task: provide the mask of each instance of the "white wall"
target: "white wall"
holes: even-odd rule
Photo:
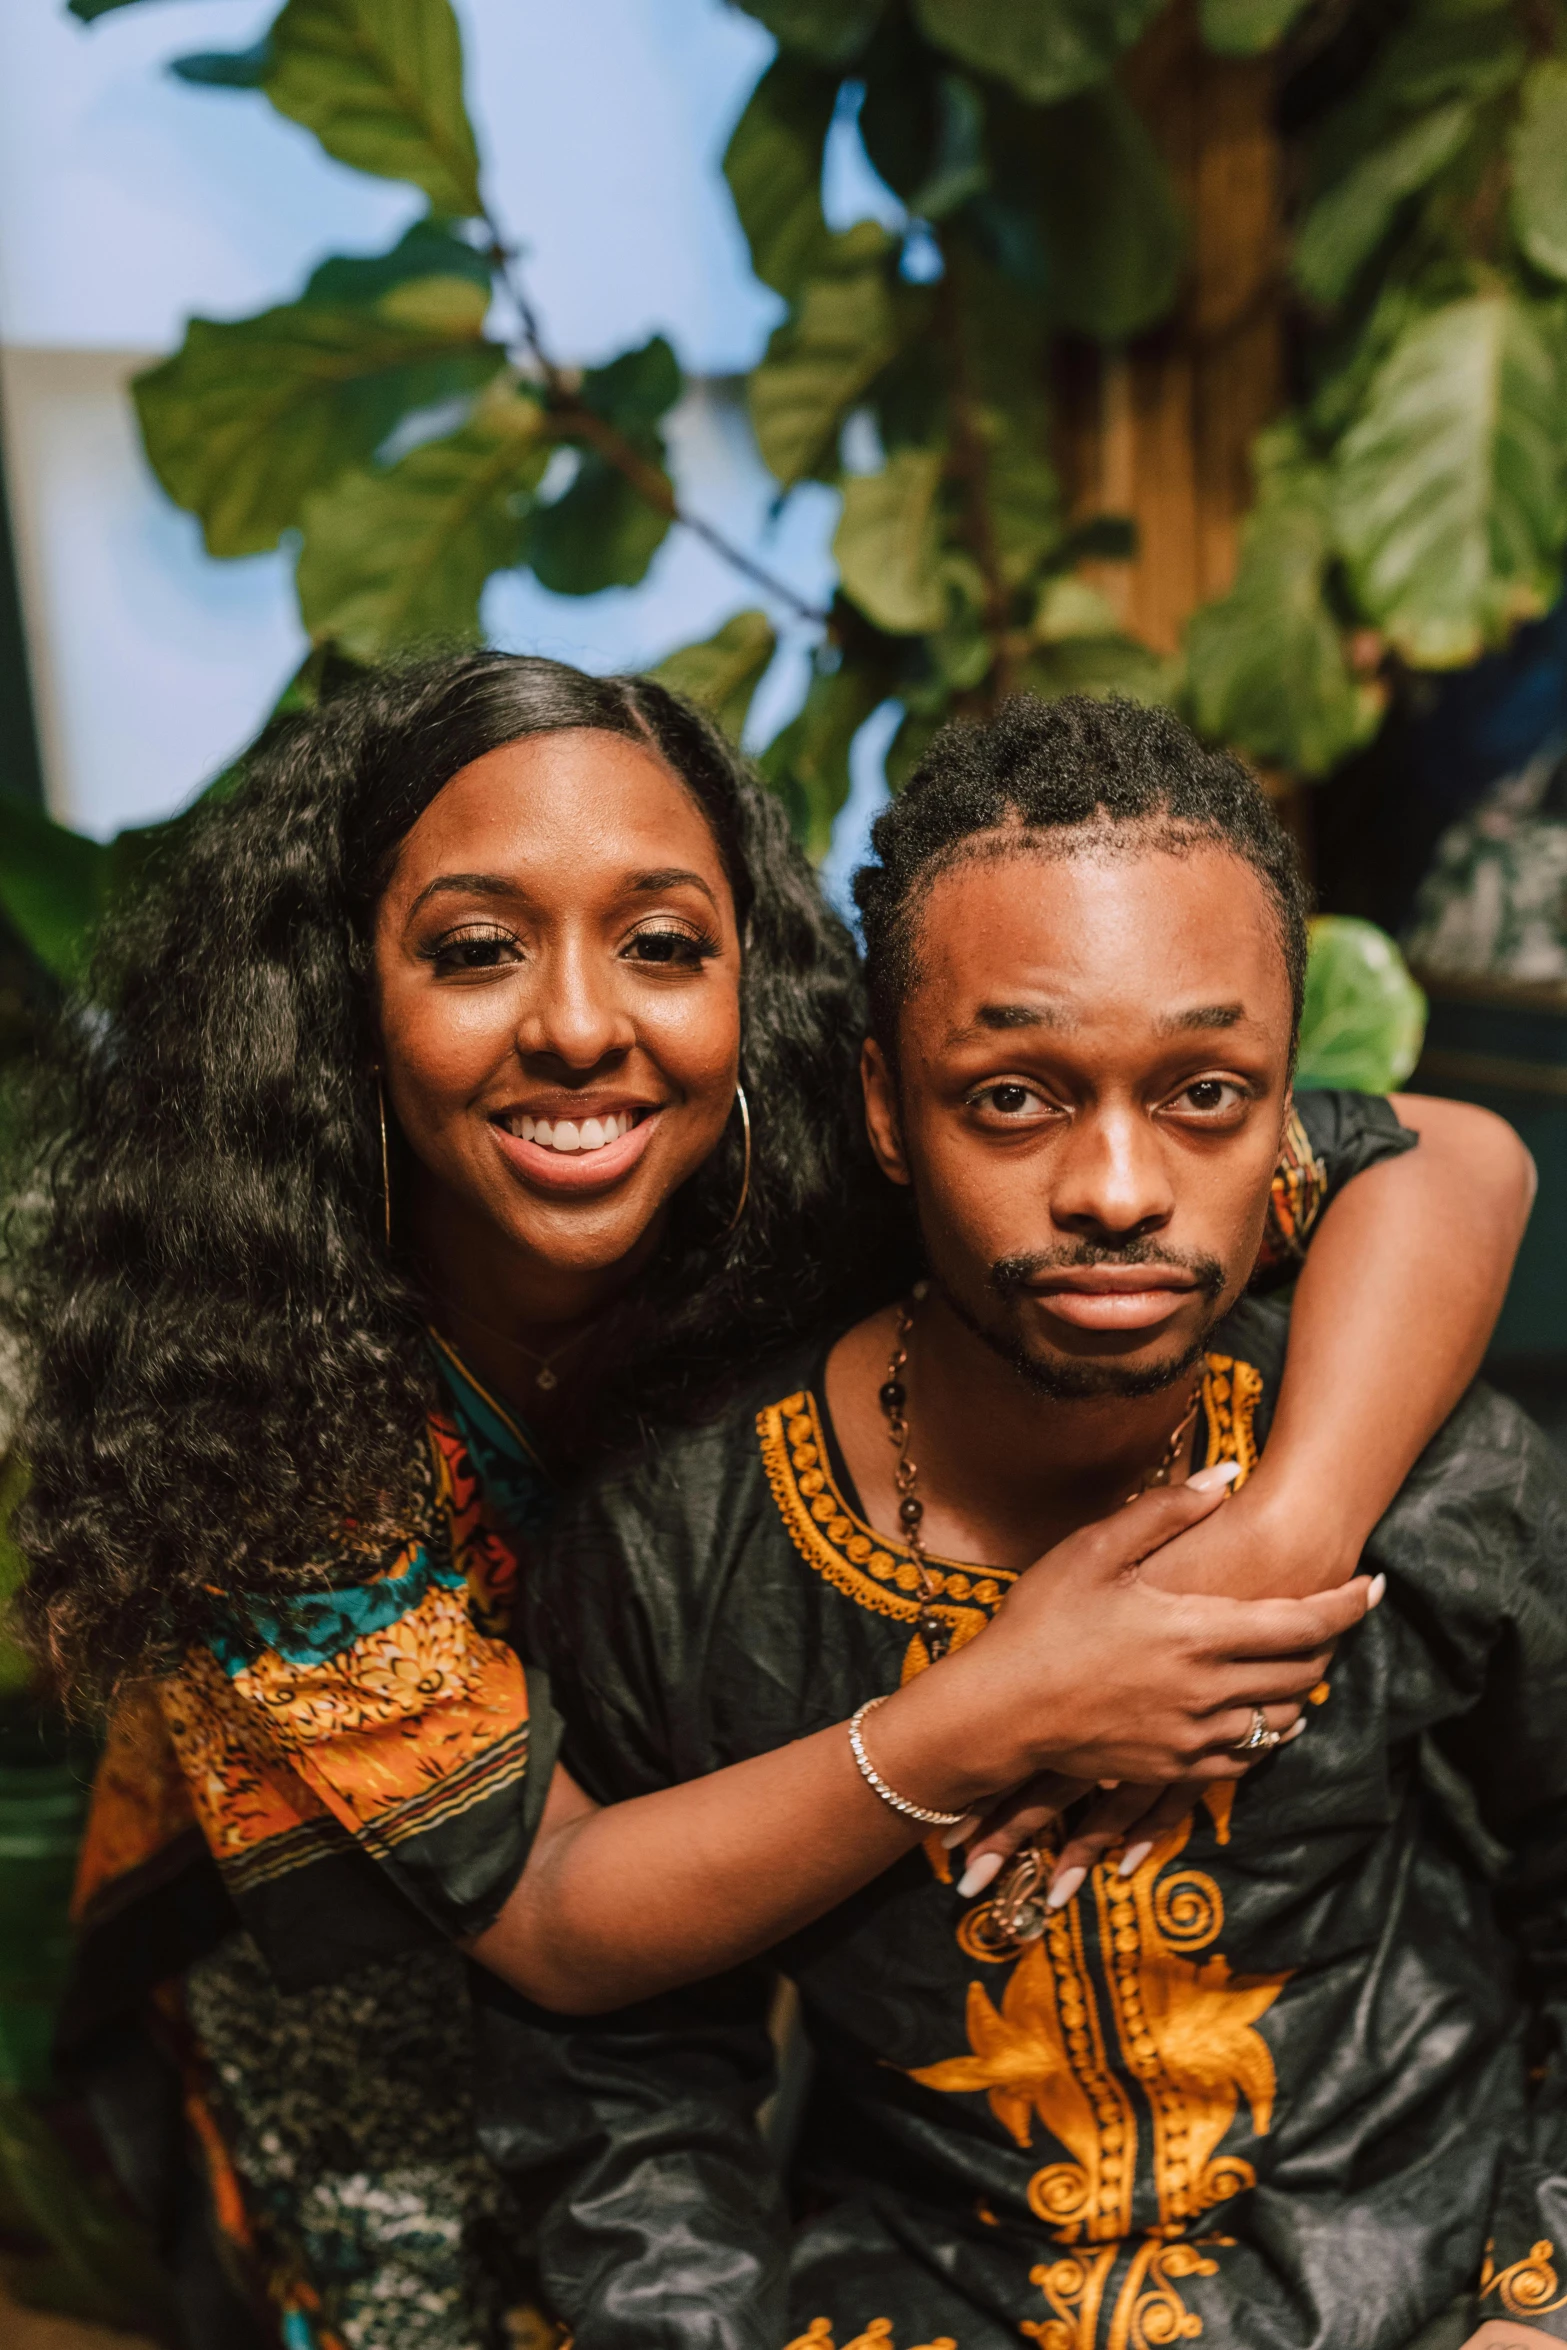
[[[219,564],[204,557],[195,523],[170,507],[144,467],[122,387],[133,367],[174,346],[190,313],[235,317],[291,296],[323,253],[381,249],[420,207],[418,198],[339,167],[257,95],[188,87],[163,69],[178,53],[248,46],[275,13],[275,0],[190,0],[128,7],[84,28],[55,0],[9,0],[0,11],[0,380],[30,643],[51,802],[67,821],[102,835],[177,807],[250,733],[302,651],[285,554]],[[716,0],[460,0],[471,93],[498,213],[528,252],[528,272],[552,343],[565,360],[589,363],[661,329],[694,375],[729,376],[752,364],[780,307],[752,278],[717,166],[729,131],[772,44],[757,24]],[[484,614],[494,638],[605,668],[645,664],[756,598],[695,540],[674,534],[641,589],[580,600],[548,597],[527,579],[496,582]],[[809,596],[823,591],[835,501],[825,491],[798,498],[780,529],[767,521],[771,490],[731,400],[700,385],[675,418],[674,453],[683,499],[751,544]],[[847,140],[828,175],[838,217],[886,207]],[[798,688],[798,662],[768,683],[773,722]]]

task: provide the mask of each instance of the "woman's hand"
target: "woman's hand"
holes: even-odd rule
[[[1160,1590],[1142,1570],[1146,1559],[1219,1509],[1228,1482],[1223,1464],[1184,1487],[1149,1494],[1062,1542],[1020,1577],[994,1621],[935,1672],[919,1675],[877,1713],[873,1739],[878,1766],[890,1781],[935,1809],[969,1805],[1030,1782],[1029,1800],[1057,1809],[1098,1780],[1169,1786],[1170,1782],[1238,1778],[1248,1765],[1237,1751],[1261,1707],[1268,1729],[1290,1733],[1337,1640],[1375,1601],[1366,1577],[1309,1598],[1248,1601]],[[1045,1794],[1036,1783],[1041,1772],[1053,1775]]]
[[[1267,1484],[1260,1469],[1255,1480],[1226,1504],[1178,1531],[1142,1564],[1141,1577],[1149,1585],[1199,1592],[1251,1590],[1267,1595],[1316,1591],[1342,1583],[1354,1559],[1321,1508],[1314,1508],[1281,1477]],[[1115,1845],[1125,1840],[1124,1873],[1132,1874],[1155,1840],[1178,1824],[1200,1799],[1205,1781],[1194,1777],[1175,1784],[1126,1781],[1100,1794],[1057,1857],[1049,1885],[1058,1903],[1070,1898],[1085,1874]],[[970,1895],[992,1881],[1005,1861],[1092,1789],[1092,1782],[1046,1773],[1014,1791],[983,1817],[951,1835],[968,1846],[962,1885]],[[1270,1725],[1297,1736],[1305,1724],[1298,1711],[1292,1725],[1270,1716]],[[1248,1765],[1238,1756],[1236,1776]]]
[[[1539,2343],[1558,2344],[1560,2339],[1541,2330],[1509,2319],[1487,2319],[1465,2342],[1462,2350],[1526,2350],[1526,2346]]]

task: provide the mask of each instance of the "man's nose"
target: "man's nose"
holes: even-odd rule
[[[1162,1152],[1146,1118],[1130,1107],[1081,1112],[1055,1161],[1050,1213],[1057,1226],[1081,1237],[1128,1239],[1156,1231],[1169,1221],[1175,1204]]]
[[[592,1069],[608,1058],[622,1058],[636,1043],[636,1026],[616,981],[619,967],[587,941],[566,938],[554,944],[541,961],[538,976],[518,1024],[518,1047],[525,1058],[546,1057],[578,1073]]]

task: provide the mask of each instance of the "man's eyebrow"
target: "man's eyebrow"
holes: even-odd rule
[[[1237,1001],[1225,1004],[1198,1006],[1162,1015],[1157,1024],[1162,1033],[1172,1033],[1231,1028],[1243,1022],[1247,1016],[1245,1006]]]
[[[1006,1031],[1038,1026],[1057,1028],[1070,1025],[1070,1017],[1062,1007],[1044,1002],[1032,1005],[1009,1003],[987,1003],[979,1006],[974,1016],[974,1026],[994,1031]]]

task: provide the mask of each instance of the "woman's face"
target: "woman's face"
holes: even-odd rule
[[[376,915],[374,966],[387,1103],[423,1170],[422,1222],[472,1261],[502,1252],[518,1273],[604,1274],[653,1241],[665,1203],[716,1146],[733,1106],[738,1071],[740,958],[733,901],[715,843],[697,803],[651,751],[609,732],[584,729],[529,737],[485,755],[450,780],[406,837]]]

